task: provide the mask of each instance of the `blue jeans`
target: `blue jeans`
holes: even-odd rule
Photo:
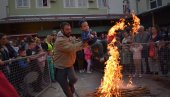
[[[67,97],[74,97],[73,94],[75,91],[74,84],[76,83],[77,79],[76,75],[75,74],[74,67],[68,67],[70,68],[60,69],[56,68],[56,78],[62,89]]]

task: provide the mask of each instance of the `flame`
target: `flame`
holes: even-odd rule
[[[133,83],[132,78],[131,76],[128,77],[130,78],[128,84],[127,83],[127,88],[129,88],[133,87]]]
[[[109,56],[110,54],[108,61],[107,59],[106,64],[107,64],[104,71],[105,73],[100,86],[97,91],[98,97],[121,97],[121,89],[123,85],[123,81],[122,79],[123,75],[121,73],[122,68],[119,64],[119,52],[117,46],[115,45],[116,39],[115,35],[117,34],[116,30],[120,30],[118,29],[124,30],[124,28],[128,25],[125,25],[125,19],[120,19],[120,21],[115,24],[109,31],[108,36],[113,38],[109,44],[108,43]],[[132,17],[134,22],[132,25],[133,25],[132,32],[134,33],[132,33],[134,36],[135,31],[136,33],[140,26],[140,19],[132,13]],[[127,87],[129,87],[133,86],[132,78],[130,78],[129,83],[128,82]],[[129,23],[128,24],[129,26]]]
[[[139,28],[140,28],[140,20],[133,12],[132,14],[133,23],[132,26],[133,26],[132,29],[132,36],[133,36],[137,33]]]
[[[113,39],[108,45],[109,52],[110,56],[106,63],[107,64],[105,68],[105,72],[101,85],[98,90],[98,91],[101,95],[98,97],[110,97],[114,96],[116,97],[120,97],[120,93],[119,88],[122,83],[122,76],[121,71],[122,67],[119,64],[119,54],[117,46],[115,46],[116,38],[114,37]],[[116,25],[112,27],[109,31],[108,36],[115,36],[116,34],[116,30],[122,29],[123,30],[125,26],[125,20],[123,19],[121,19],[120,22],[116,23]]]

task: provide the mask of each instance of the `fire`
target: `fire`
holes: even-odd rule
[[[121,70],[122,68],[119,64],[119,54],[117,46],[115,45],[116,39],[115,37],[113,39],[108,45],[109,52],[110,56],[106,63],[107,64],[105,68],[105,73],[100,87],[99,88],[98,93],[102,94],[98,97],[113,97],[111,96],[119,97],[120,95],[120,93],[119,88],[122,83],[122,77]],[[119,22],[109,30],[108,36],[114,36],[116,35],[116,30],[122,29],[123,30],[125,26],[125,20],[123,19],[121,19],[120,22]]]
[[[106,63],[107,64],[104,71],[105,73],[103,78],[101,84],[96,93],[98,94],[98,97],[121,97],[121,92],[120,88],[121,89],[123,85],[123,81],[122,79],[123,75],[121,73],[122,68],[119,64],[119,52],[117,46],[115,45],[116,41],[116,37],[115,37],[117,33],[116,31],[120,29],[122,30],[126,27],[125,23],[125,19],[121,19],[121,20],[109,30],[108,36],[113,38],[108,45],[109,55],[110,55],[109,58]],[[134,21],[132,30],[133,34],[135,31],[136,33],[139,27],[140,23],[140,22],[139,18],[133,14],[132,13],[132,17]],[[131,87],[133,83],[132,84],[132,79],[130,79],[128,84],[127,87]]]
[[[133,87],[133,83],[132,78],[131,76],[128,77],[130,78],[128,84],[127,83],[127,88],[129,88]]]
[[[132,26],[133,26],[132,31],[132,36],[133,36],[137,33],[139,28],[140,28],[140,20],[133,12],[132,14],[133,23]]]

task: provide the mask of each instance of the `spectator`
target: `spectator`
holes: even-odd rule
[[[52,41],[53,37],[51,35],[47,35],[46,40],[45,38],[45,42],[46,43],[42,44],[42,48],[46,51],[47,51],[48,55],[51,56],[52,56],[53,52],[53,45]]]
[[[24,80],[25,76],[29,73],[30,69],[29,67],[30,67],[28,63],[28,58],[26,58],[26,50],[24,48],[20,48],[18,52],[19,54],[18,58],[20,58],[20,59],[16,61],[19,63],[15,64],[16,66],[15,70],[17,71],[17,75],[16,79],[17,81],[16,82],[18,86],[17,87],[18,90],[23,92],[21,92],[24,96],[25,97],[31,97],[31,96],[28,91],[28,88],[27,87],[21,87],[24,85],[25,86],[25,84]]]
[[[160,36],[158,27],[152,27],[152,32],[150,38],[149,42],[150,40],[149,48],[149,61],[148,59],[149,63],[149,66],[151,73],[158,75],[159,68],[157,67],[159,67],[158,64],[159,66],[158,59],[158,50],[156,42],[160,41],[161,40],[161,36]]]
[[[29,56],[37,54],[36,53],[35,49],[36,45],[37,44],[33,41],[29,41],[28,44],[28,49],[26,49],[26,55]]]
[[[140,26],[140,27],[137,34],[136,34],[134,38],[134,42],[139,43],[145,43],[141,45],[143,46],[142,53],[142,61],[143,73],[147,73],[148,68],[147,70],[148,64],[148,47],[146,43],[148,43],[150,37],[149,36],[148,32],[145,32],[145,30],[144,26]]]
[[[126,45],[132,42],[132,39],[130,35],[129,36],[129,32],[128,34],[125,30],[123,33],[124,37],[122,41],[122,45],[123,45],[121,50],[120,53],[121,61],[119,62],[123,65],[124,71],[123,72],[127,74],[131,73],[131,69],[132,65],[131,67],[132,61],[132,54],[129,49],[129,47],[130,46]]]
[[[42,47],[41,40],[37,37],[35,37],[35,41],[36,45],[35,49],[38,50],[42,50],[43,48]]]
[[[133,60],[135,67],[135,74],[133,76],[134,78],[137,74],[139,77],[142,77],[141,70],[141,54],[142,48],[143,48],[141,44],[134,44],[134,45],[130,47],[130,49],[133,53]]]
[[[52,82],[55,82],[55,72],[54,65],[52,59],[53,53],[53,49],[54,49],[52,41],[53,37],[51,35],[47,35],[46,40],[45,38],[45,42],[46,43],[42,44],[43,49],[47,52],[47,62],[49,66],[50,72],[50,74]]]
[[[34,92],[38,92],[42,90],[41,86],[40,88],[41,80],[41,73],[40,69],[38,65],[37,58],[40,56],[32,56],[30,55],[34,55],[38,52],[35,52],[38,50],[35,50],[36,44],[33,40],[30,40],[28,44],[28,49],[26,51],[26,55],[29,56],[30,56],[29,59],[30,60],[29,64],[32,71],[37,71],[39,75],[37,80],[34,82],[32,84],[34,91]]]
[[[104,34],[102,33],[100,38],[101,40],[105,40],[106,39]]]
[[[2,57],[2,61],[8,60],[14,58],[18,57],[17,56],[17,53],[15,51],[11,46],[10,44],[9,46],[9,42],[6,35],[2,34],[0,34],[0,52],[2,56],[1,59]],[[12,76],[17,76],[16,73],[15,69],[15,65],[9,65],[9,63],[8,63],[3,66],[1,66],[0,65],[1,69],[11,83],[14,85],[16,83],[12,83],[13,81],[14,80],[9,77]]]
[[[21,78],[22,82],[24,77],[28,72],[29,68],[29,65],[27,61],[29,60],[26,58],[25,59],[26,55],[26,50],[22,48],[19,49],[19,54],[18,58],[22,58],[18,60],[18,64],[19,66],[18,71],[20,72],[19,76],[21,76],[18,78]]]
[[[37,58],[39,65],[38,63],[40,70],[42,79],[41,77],[42,81],[43,82],[41,83],[46,84],[44,77],[45,73],[44,69],[45,71],[46,60],[47,56],[46,58],[46,53],[42,50],[44,49],[39,48],[38,51],[39,57]]]
[[[55,41],[57,37],[57,33],[56,30],[53,30],[51,35],[52,37],[52,43],[54,46]]]
[[[87,63],[87,73],[92,73],[91,70],[91,57],[92,55],[90,47],[89,46],[85,48],[84,49],[85,59]]]
[[[170,47],[168,43],[167,44],[163,41],[161,41],[159,47],[159,52],[158,52],[160,63],[161,71],[163,76],[167,77],[169,67],[168,64],[169,66],[170,54]]]
[[[4,40],[4,36],[1,32],[0,34],[0,48],[2,52],[0,52],[0,97],[19,97],[18,93],[17,92],[10,82],[9,82],[3,72],[4,71],[2,71],[4,66],[2,66],[6,64],[2,61],[4,59],[4,55],[3,54],[5,50],[2,50],[2,46],[4,45],[2,45],[5,39]]]

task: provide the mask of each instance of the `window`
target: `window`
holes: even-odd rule
[[[63,0],[65,1],[64,4],[65,2],[65,7],[70,7],[68,8],[72,7],[75,7],[75,2],[76,4],[75,0]]]
[[[78,0],[78,7],[87,7],[87,2],[89,1],[85,0]]]
[[[162,6],[162,0],[150,0],[150,9],[156,8]]]
[[[50,0],[37,0],[36,3],[37,8],[50,8]]]
[[[157,4],[158,6],[162,6],[162,0],[157,0]]]
[[[30,6],[30,0],[16,0],[16,8],[29,8]]]
[[[63,0],[64,2],[64,7],[67,8],[87,8],[87,0]]]
[[[105,0],[98,0],[98,7],[101,8],[106,8],[107,6],[107,1]]]

